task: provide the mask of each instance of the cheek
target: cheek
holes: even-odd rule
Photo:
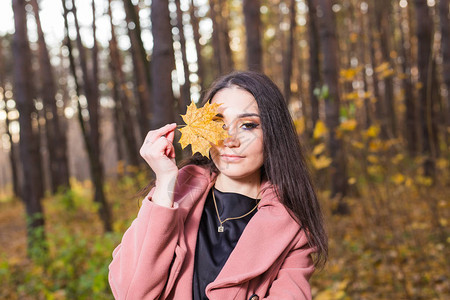
[[[262,155],[263,149],[263,143],[262,134],[259,134],[251,133],[249,134],[243,135],[241,140],[241,147],[245,148],[248,151],[256,155],[261,153]]]
[[[216,165],[217,160],[219,157],[219,153],[220,153],[216,145],[211,144],[210,153],[210,157]]]

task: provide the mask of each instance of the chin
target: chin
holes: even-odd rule
[[[258,168],[254,169],[254,165],[253,168],[249,168],[248,166],[244,166],[236,164],[230,164],[228,165],[221,165],[217,166],[220,172],[224,175],[232,179],[243,179],[260,174],[260,168]]]

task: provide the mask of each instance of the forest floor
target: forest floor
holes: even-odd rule
[[[433,186],[422,185],[398,179],[396,183],[381,182],[361,184],[354,196],[346,198],[350,213],[346,215],[336,215],[332,213],[336,203],[322,191],[319,196],[323,206],[329,238],[329,260],[324,268],[316,271],[311,280],[312,291],[315,300],[336,299],[450,299],[449,247],[450,187],[444,181]],[[72,190],[66,194],[47,197],[44,202],[46,222],[46,241],[47,253],[37,246],[31,250],[34,260],[27,259],[26,246],[26,226],[24,208],[21,202],[10,198],[0,200],[0,299],[113,299],[107,281],[108,265],[111,260],[111,252],[119,242],[123,233],[137,214],[140,203],[133,193],[143,185],[125,176],[121,181],[107,184],[106,192],[114,213],[114,233],[104,234],[96,212],[96,206],[90,201],[91,189],[90,183],[72,182]]]

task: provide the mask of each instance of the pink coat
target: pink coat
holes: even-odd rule
[[[169,299],[192,300],[192,285],[195,249],[198,229],[206,197],[215,180],[215,176],[210,176],[209,171],[199,166],[189,165],[180,170],[175,189],[175,201],[173,209],[161,206],[145,199],[137,217],[124,235],[121,244],[113,251],[113,259],[109,267],[109,280],[111,288],[116,299]],[[281,204],[269,182],[263,182],[262,187],[263,191],[257,212],[252,218],[246,227],[233,251],[216,279],[207,286],[206,294],[210,300],[241,299],[275,299],[279,300],[300,299],[311,299],[311,293],[308,281],[314,270],[311,253],[315,250],[308,246],[305,233],[289,214],[285,207]],[[152,192],[147,196],[151,199]]]

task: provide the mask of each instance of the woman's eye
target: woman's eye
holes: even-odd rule
[[[250,123],[245,123],[241,125],[241,129],[242,128],[245,130],[250,130],[255,128],[259,126],[259,124],[248,122]]]

